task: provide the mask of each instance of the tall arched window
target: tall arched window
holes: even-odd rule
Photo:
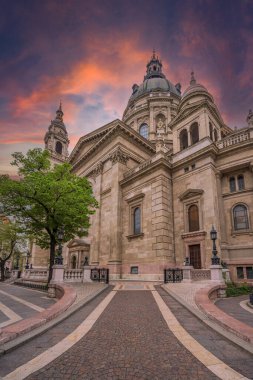
[[[180,132],[179,136],[180,142],[180,150],[186,149],[188,146],[188,134],[186,129],[184,129]]]
[[[235,206],[233,210],[233,215],[234,229],[237,230],[244,230],[249,229],[249,224],[247,207],[245,205],[241,204],[236,206]]]
[[[209,124],[209,132],[211,140],[213,141],[213,127],[210,121]]]
[[[140,234],[141,232],[141,211],[140,207],[136,207],[134,210],[133,217],[133,233],[136,234]]]
[[[235,192],[236,190],[236,184],[235,179],[234,177],[230,177],[229,180],[230,193],[231,192]]]
[[[190,128],[191,144],[195,144],[196,143],[199,141],[199,131],[198,124],[199,123],[195,122],[190,126]]]
[[[198,231],[199,229],[199,217],[198,206],[194,204],[195,205],[191,205],[188,209],[188,216],[189,228],[189,232]]]
[[[238,186],[238,190],[243,190],[245,188],[244,181],[244,177],[243,175],[239,175],[237,178]]]
[[[149,129],[147,124],[142,124],[139,129],[139,132],[141,136],[147,139],[148,139],[149,133]]]
[[[214,140],[215,142],[218,141],[218,133],[216,129],[214,129]]]
[[[58,154],[62,154],[62,144],[59,140],[58,142],[57,140],[55,149]]]

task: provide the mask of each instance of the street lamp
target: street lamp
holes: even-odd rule
[[[25,269],[29,269],[29,261],[30,253],[28,249],[27,251],[26,258],[26,262]]]
[[[218,257],[217,256],[216,242],[217,238],[217,232],[214,227],[213,225],[212,228],[210,232],[210,237],[213,242],[212,257],[211,259],[212,265],[220,265],[220,258]]]
[[[63,263],[62,250],[62,243],[64,236],[64,228],[62,227],[60,227],[57,234],[57,239],[59,243],[58,244],[57,256],[55,258],[55,264],[60,265],[64,264]]]

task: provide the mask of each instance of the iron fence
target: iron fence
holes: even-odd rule
[[[167,268],[169,269],[164,269],[164,283],[173,282],[173,283],[177,282],[181,282],[183,279],[183,270],[178,268]]]
[[[91,270],[91,280],[93,281],[104,282],[108,284],[109,282],[109,269],[105,268],[94,268],[92,269]]]

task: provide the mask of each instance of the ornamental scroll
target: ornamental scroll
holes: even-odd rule
[[[125,154],[119,146],[116,150],[109,155],[109,159],[113,162],[111,163],[114,164],[118,162],[123,164],[126,165],[126,164],[129,159],[129,157],[126,153]]]

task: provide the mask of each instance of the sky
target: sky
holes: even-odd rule
[[[91,0],[0,0],[0,173],[13,173],[14,168],[9,165],[11,161],[11,153],[18,151],[26,152],[30,148],[43,147],[43,139],[61,99],[63,105],[64,119],[69,135],[71,151],[80,137],[97,128],[117,118],[121,118],[131,93],[131,88],[134,83],[140,84],[145,73],[147,61],[151,58],[153,47],[163,62],[163,71],[172,83],[181,83],[183,92],[189,84],[190,72],[194,70],[197,81],[205,86],[213,96],[226,124],[232,127],[245,127],[248,112],[253,106],[253,0],[247,0]]]

